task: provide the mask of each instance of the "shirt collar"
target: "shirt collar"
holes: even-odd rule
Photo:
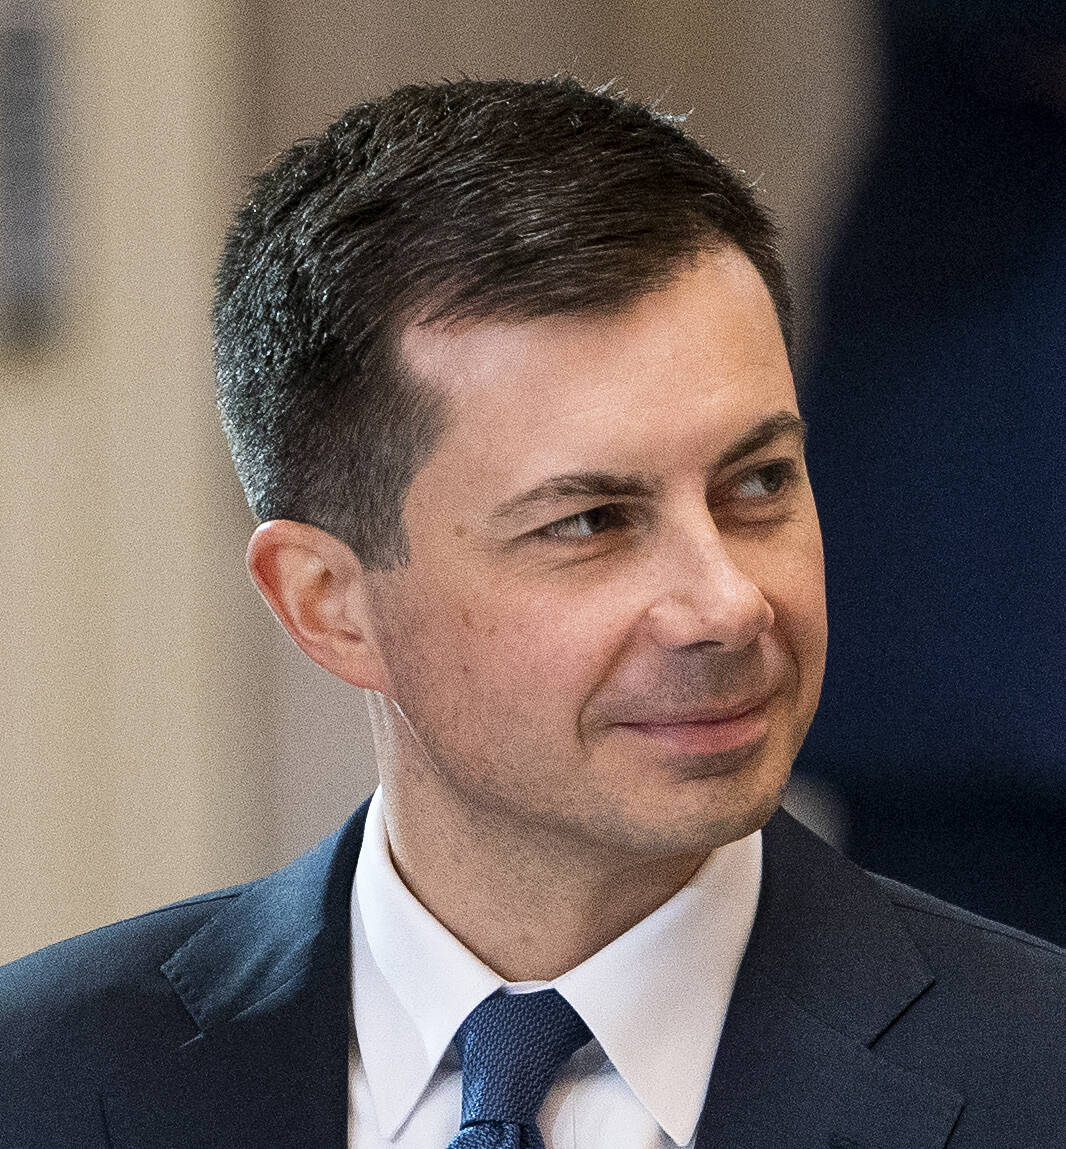
[[[552,983],[581,1016],[621,1077],[676,1145],[688,1145],[696,1131],[736,975],[754,920],[761,877],[761,832],[717,849],[680,891],[641,922]],[[392,1138],[417,1105],[462,1021],[484,998],[507,984],[441,925],[406,888],[391,862],[379,790],[371,801],[352,891],[352,995],[357,1040],[379,1129],[384,1138]]]

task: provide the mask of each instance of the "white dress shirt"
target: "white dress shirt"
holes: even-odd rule
[[[441,925],[408,890],[392,865],[379,790],[371,801],[352,891],[352,1004],[354,1021],[349,1074],[348,1149],[444,1149],[459,1131],[462,1073],[451,1039],[472,1008],[495,991],[526,992],[553,987],[573,1006],[592,1032],[594,1039],[571,1058],[552,1088],[537,1120],[548,1149],[663,1149],[692,1146],[736,974],[754,921],[761,877],[761,832],[718,849],[676,895],[617,939],[552,982],[507,984]]]

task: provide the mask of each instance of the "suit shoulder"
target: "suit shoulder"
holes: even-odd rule
[[[899,1065],[914,1067],[952,1085],[967,1101],[956,1134],[960,1144],[1046,1146],[1066,1144],[1066,1106],[1061,1085],[1066,1075],[1066,1049],[1061,1038],[1066,1029],[1066,951],[1054,944],[957,907],[894,881],[877,877],[877,883],[892,902],[896,917],[920,952],[932,978],[930,985],[876,1041],[882,1055]]]
[[[191,898],[58,942],[0,968],[0,1141],[5,1145],[107,1145],[99,1098],[112,1081],[141,1065],[153,1064],[176,1042],[193,1039],[198,1029],[160,967],[173,951],[239,892],[239,887]]]
[[[0,1033],[16,1017],[70,1015],[104,997],[117,1004],[116,998],[143,990],[157,980],[163,980],[159,967],[173,951],[226,903],[241,893],[247,886],[237,886],[198,895],[107,925],[45,947],[0,967]]]
[[[1062,1035],[1066,1030],[1066,951],[1054,944],[957,907],[895,882],[879,878],[879,882],[893,903],[897,916],[922,954],[934,981],[883,1041],[887,1049],[924,1031],[936,1034],[941,1064],[951,1065],[954,1079],[967,1084],[967,1092],[974,1098],[1029,1098],[1032,1105],[1051,1105],[1039,1099],[1060,1096],[1066,1064]],[[1055,1121],[1066,1122],[1066,1111],[1056,1102]]]
[[[984,956],[999,952],[1007,960],[1045,968],[1049,975],[1066,979],[1066,950],[1052,942],[974,913],[891,879],[872,874],[904,919],[918,942],[935,949],[947,943],[958,957],[972,950]]]

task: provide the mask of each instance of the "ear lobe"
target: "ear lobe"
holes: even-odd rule
[[[300,649],[329,672],[351,684],[389,694],[389,677],[371,631],[363,567],[351,549],[337,538],[313,526],[288,520],[272,520],[259,526],[250,539],[246,555],[249,572],[273,613]]]

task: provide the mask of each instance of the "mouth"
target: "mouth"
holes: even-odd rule
[[[760,741],[769,731],[768,698],[757,702],[718,712],[707,711],[705,715],[655,718],[640,722],[616,724],[619,729],[653,741],[677,752],[693,754],[717,754],[746,749]]]

